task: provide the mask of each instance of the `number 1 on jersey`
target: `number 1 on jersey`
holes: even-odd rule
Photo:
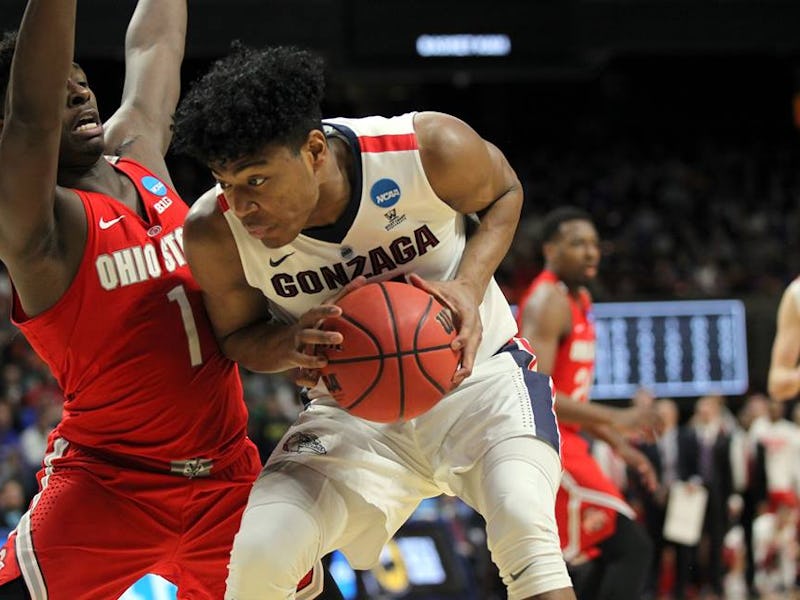
[[[178,303],[188,343],[191,365],[194,367],[202,364],[202,355],[199,337],[191,305],[184,287],[180,284],[168,292],[167,296],[170,301],[174,301]]]

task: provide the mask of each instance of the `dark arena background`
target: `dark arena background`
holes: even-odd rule
[[[623,406],[669,397],[679,405],[680,427],[693,428],[698,398],[718,397],[723,430],[732,435],[742,428],[736,417],[748,406],[767,405],[766,380],[778,301],[787,284],[800,273],[800,3],[796,0],[319,0],[192,0],[183,80],[184,90],[236,39],[253,46],[288,44],[315,48],[329,63],[325,116],[391,115],[414,110],[436,110],[459,116],[505,152],[523,184],[527,200],[514,244],[496,275],[512,304],[543,265],[536,246],[539,219],[562,203],[582,207],[592,215],[602,239],[603,260],[593,293],[597,302],[598,350],[594,400]],[[332,556],[331,569],[346,597],[485,600],[506,598],[486,550],[481,518],[460,502],[444,497],[425,502],[385,551],[379,568],[354,573],[339,553]],[[36,490],[34,476],[43,455],[47,433],[58,420],[63,399],[49,374],[8,320],[11,286],[4,273],[0,281],[2,367],[0,371],[0,529],[12,530]],[[740,506],[747,489],[734,489],[721,506],[728,518],[722,545],[709,543],[704,535],[693,549],[687,598],[719,598],[709,591],[706,568],[714,554],[722,557],[726,598],[749,598],[743,575],[746,551],[753,555],[760,598],[794,598],[798,573],[797,508],[759,505],[752,544],[745,545]],[[85,69],[104,118],[117,106],[123,81],[122,40],[135,0],[80,0],[76,58]],[[265,458],[300,409],[293,387],[279,378],[243,373],[251,420],[250,434]],[[625,493],[654,538],[663,541],[661,523],[649,518],[652,504],[614,455],[599,444],[594,453]],[[212,184],[206,170],[185,157],[169,156],[177,189],[189,204]],[[671,598],[677,567],[674,544],[661,543],[647,598]],[[172,587],[150,576],[137,583],[123,598],[165,600],[175,597]],[[0,0],[0,28],[16,28],[26,4],[21,0]],[[779,405],[796,449],[800,454],[800,410],[791,402]],[[667,495],[666,473],[662,473],[661,499]],[[800,493],[800,469],[791,479]],[[769,448],[769,430],[760,441]]]

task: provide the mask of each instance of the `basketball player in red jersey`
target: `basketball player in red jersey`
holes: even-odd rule
[[[182,250],[182,224],[188,209],[173,189],[163,158],[171,139],[171,116],[177,102],[186,23],[186,0],[140,0],[132,17],[126,37],[126,76],[121,106],[104,125],[84,71],[72,61],[77,0],[29,0],[17,37],[6,35],[0,53],[0,95],[6,99],[0,139],[0,255],[15,285],[13,319],[56,376],[65,396],[63,419],[50,438],[37,496],[0,552],[0,598],[51,600],[113,600],[149,571],[176,583],[180,599],[219,600],[223,594],[230,549],[252,483],[260,468],[256,447],[246,438],[246,412],[236,366],[220,354]]]
[[[651,489],[655,488],[655,474],[648,460],[621,436],[619,431],[654,425],[653,413],[636,408],[617,410],[588,403],[593,376],[595,335],[591,314],[591,297],[585,285],[596,276],[600,256],[598,236],[589,214],[576,208],[561,207],[548,214],[541,224],[545,268],[534,280],[522,298],[518,315],[521,334],[530,340],[537,354],[539,372],[551,373],[556,393],[556,407],[561,435],[564,472],[555,505],[562,548],[568,563],[575,565],[594,559],[591,568],[582,568],[585,578],[576,578],[576,594],[601,600],[640,599],[652,554],[652,545],[644,530],[632,520],[635,515],[616,487],[601,470],[589,451],[589,445],[580,433],[581,429],[609,442],[618,454],[637,470]]]

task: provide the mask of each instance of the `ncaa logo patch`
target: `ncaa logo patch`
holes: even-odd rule
[[[394,206],[400,200],[401,192],[399,185],[393,180],[386,177],[375,182],[370,189],[370,196],[374,204],[381,208],[388,208]]]
[[[150,192],[155,195],[164,196],[167,192],[167,188],[165,184],[155,177],[151,176],[146,176],[141,179],[142,186]]]

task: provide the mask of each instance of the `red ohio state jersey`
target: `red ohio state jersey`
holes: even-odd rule
[[[56,433],[70,442],[101,452],[127,456],[169,469],[169,462],[203,457],[213,462],[244,446],[247,415],[236,365],[221,355],[202,303],[201,293],[190,272],[183,251],[182,231],[187,206],[164,182],[136,162],[122,158],[113,166],[133,180],[142,200],[146,215],[144,219],[120,202],[100,193],[75,190],[84,206],[88,222],[86,246],[78,272],[62,298],[46,312],[28,319],[15,295],[12,318],[39,355],[46,361],[65,394],[64,415]]]
[[[582,288],[577,299],[569,293],[553,272],[544,269],[533,281],[521,299],[518,321],[520,321],[524,306],[539,285],[549,283],[562,287],[569,303],[571,314],[571,329],[569,334],[560,340],[551,375],[556,392],[566,395],[577,401],[584,402],[589,401],[589,393],[592,382],[595,358],[595,330],[591,314],[591,299],[589,293]],[[579,427],[571,425],[561,425],[565,428],[579,429]],[[535,351],[536,339],[530,340]]]

